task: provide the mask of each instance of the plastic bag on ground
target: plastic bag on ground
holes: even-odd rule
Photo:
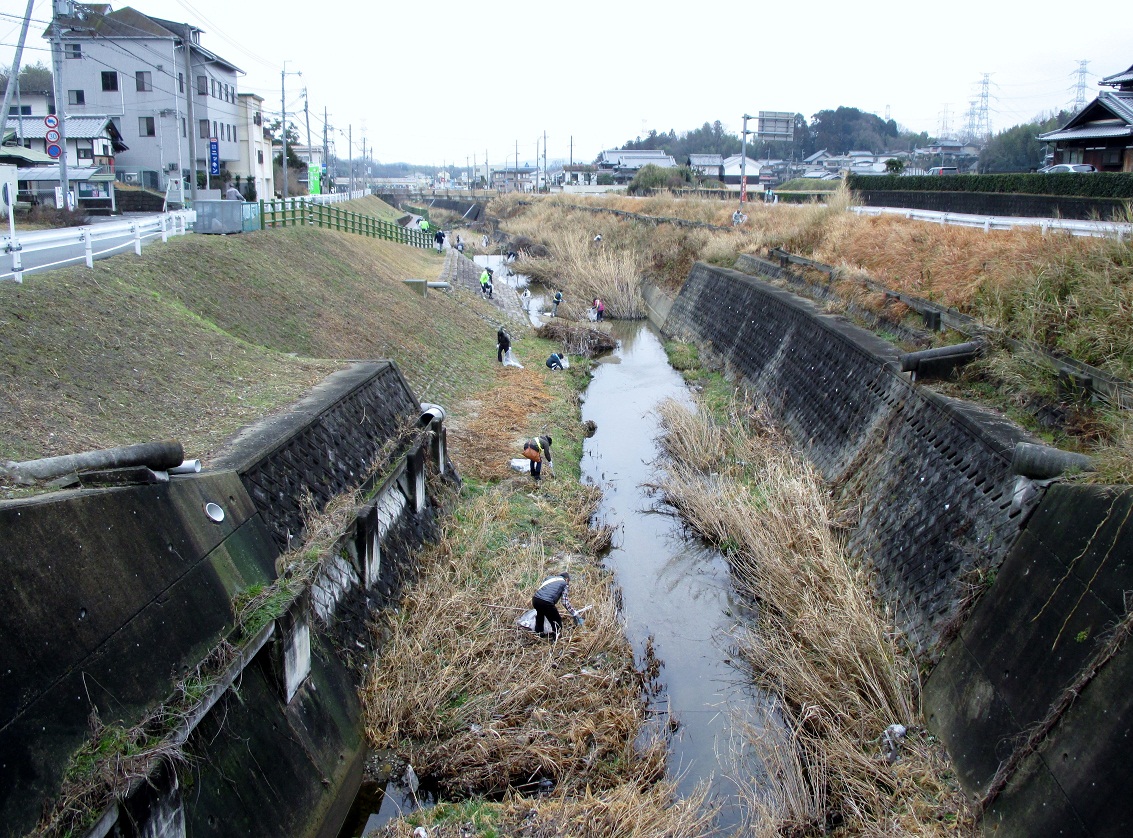
[[[503,366],[510,366],[522,369],[525,367],[516,359],[511,349],[509,349],[504,353]]]

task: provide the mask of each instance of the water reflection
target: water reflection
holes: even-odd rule
[[[720,554],[689,535],[675,518],[656,512],[656,502],[644,487],[654,476],[659,426],[653,411],[667,397],[692,404],[682,378],[670,367],[656,331],[645,323],[610,322],[610,326],[620,341],[615,363],[600,363],[586,392],[582,410],[583,419],[595,421],[598,431],[584,445],[583,478],[602,487],[604,495],[599,514],[604,522],[616,527],[615,543],[606,560],[621,589],[628,636],[640,651],[652,636],[654,649],[664,663],[662,708],[674,715],[681,725],[673,744],[669,770],[682,794],[690,794],[699,782],[710,781],[713,794],[726,803],[719,825],[726,832],[740,821],[735,785],[727,778],[733,772],[733,713],[749,718],[761,703],[729,662],[729,633],[742,606],[735,601],[726,562]]]

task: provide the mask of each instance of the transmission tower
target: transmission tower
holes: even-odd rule
[[[981,80],[974,136],[977,141],[985,142],[991,136],[991,128],[989,110],[990,73],[984,73]]]
[[[1079,63],[1079,68],[1077,72],[1077,82],[1075,88],[1076,94],[1073,108],[1077,111],[1083,109],[1086,103],[1087,77],[1087,67],[1090,62],[1082,59]]]
[[[952,131],[951,116],[949,110],[949,104],[945,102],[940,117],[939,132],[938,139],[951,138]]]
[[[977,138],[978,104],[978,99],[969,100],[969,106],[965,115],[966,119],[967,128],[964,140],[970,142]]]

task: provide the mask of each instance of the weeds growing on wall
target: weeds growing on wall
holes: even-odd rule
[[[791,445],[761,411],[734,401],[722,422],[669,401],[659,409],[667,459],[665,476],[655,485],[664,500],[706,539],[724,548],[738,590],[757,604],[758,623],[738,631],[738,651],[756,684],[776,697],[786,732],[752,732],[752,745],[778,780],[771,789],[749,789],[750,803],[763,819],[758,828],[777,834],[808,834],[834,829],[850,834],[970,834],[972,824],[963,797],[950,778],[940,749],[923,730],[917,707],[918,680],[915,665],[901,652],[891,624],[873,603],[865,573],[847,557],[828,492],[816,471],[791,454]],[[896,723],[906,727],[904,738],[886,740],[886,730]]]

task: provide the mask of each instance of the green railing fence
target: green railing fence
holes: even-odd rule
[[[299,198],[285,200],[279,199],[260,201],[260,229],[293,226],[315,226],[382,239],[421,248],[430,248],[434,246],[433,235],[416,229],[404,228],[394,223],[324,204],[319,204]]]

